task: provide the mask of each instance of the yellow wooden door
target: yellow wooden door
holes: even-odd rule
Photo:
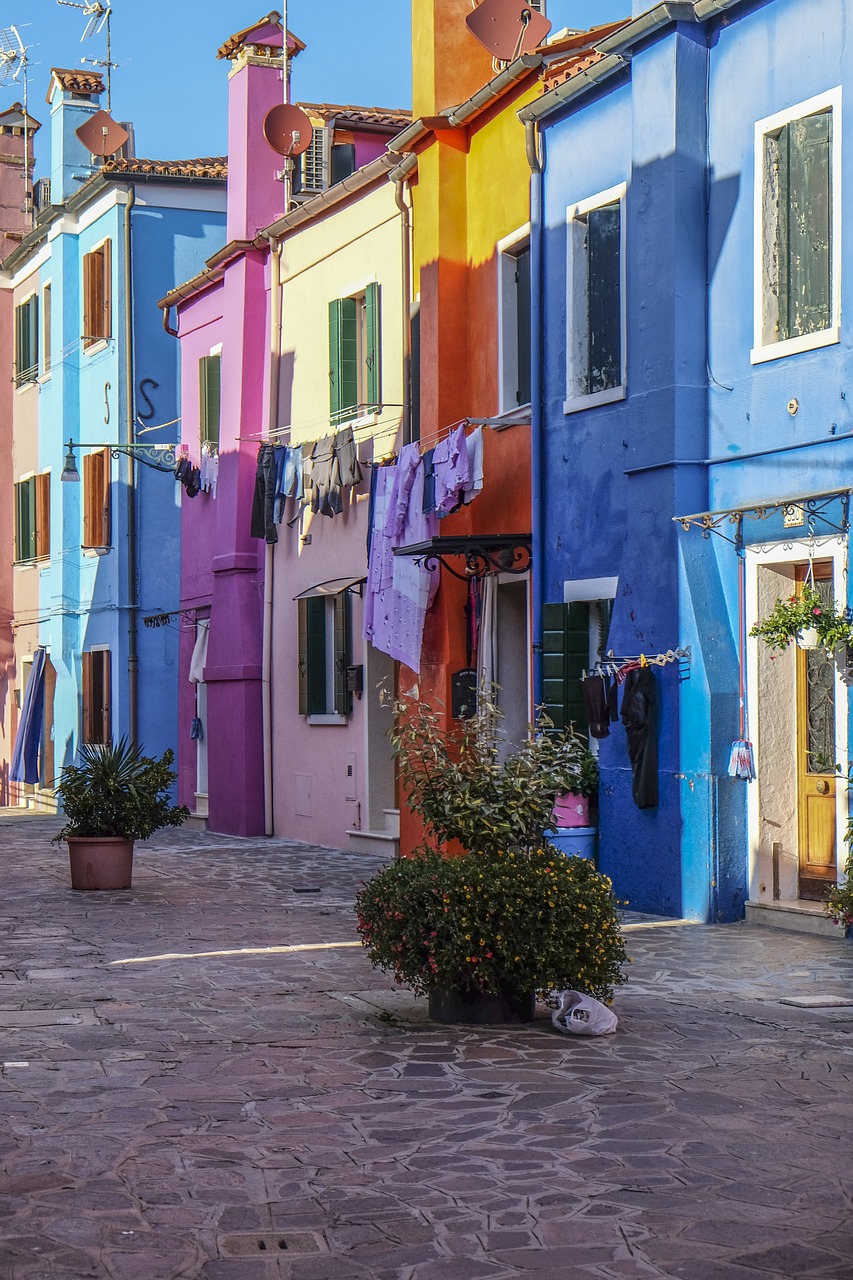
[[[799,650],[797,656],[797,753],[799,898],[815,900],[822,899],[836,880],[836,774],[831,767],[835,760],[835,701],[836,673],[833,658],[821,649]],[[814,589],[830,604],[833,600],[832,564],[818,564],[813,567]],[[801,585],[806,575],[805,566],[796,574]]]

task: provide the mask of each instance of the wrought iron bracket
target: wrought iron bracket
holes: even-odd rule
[[[459,580],[481,579],[492,573],[506,573],[521,576],[530,570],[532,558],[532,534],[512,534],[508,535],[488,535],[438,536],[421,543],[394,548],[394,555],[413,559],[430,571],[440,565]],[[462,572],[450,562],[461,558],[465,562]]]

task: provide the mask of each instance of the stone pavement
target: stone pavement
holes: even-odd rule
[[[468,1030],[433,1026],[418,1002],[371,969],[357,945],[351,906],[357,884],[377,866],[368,858],[279,841],[243,841],[182,831],[165,833],[137,851],[133,891],[98,895],[70,891],[66,853],[49,844],[55,819],[0,817],[3,928],[0,937],[0,1280],[178,1280],[475,1280],[678,1277],[688,1280],[764,1280],[768,1277],[853,1277],[853,945],[752,927],[637,924],[630,930],[631,982],[617,995],[618,1033],[599,1040],[568,1040],[552,1030],[545,1010],[532,1028]]]

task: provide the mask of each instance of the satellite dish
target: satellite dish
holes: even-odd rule
[[[508,62],[533,51],[544,41],[551,29],[552,23],[524,0],[484,0],[466,18],[466,24],[473,35],[498,60]]]
[[[79,139],[91,154],[107,158],[117,153],[129,139],[129,133],[104,110],[99,110],[75,131]]]
[[[263,129],[265,138],[272,149],[282,156],[288,157],[298,155],[306,151],[312,141],[312,127],[309,117],[298,107],[292,104],[281,103],[270,110],[265,118]]]

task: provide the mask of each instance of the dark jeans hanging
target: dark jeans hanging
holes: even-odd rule
[[[655,674],[649,667],[642,667],[629,672],[626,678],[622,700],[621,717],[628,738],[628,752],[632,770],[632,791],[634,802],[638,808],[656,807],[658,803],[657,689]]]
[[[263,443],[259,449],[257,463],[255,489],[251,517],[251,536],[264,539],[269,545],[278,542],[278,535],[274,520],[276,477],[275,455],[273,446]]]

